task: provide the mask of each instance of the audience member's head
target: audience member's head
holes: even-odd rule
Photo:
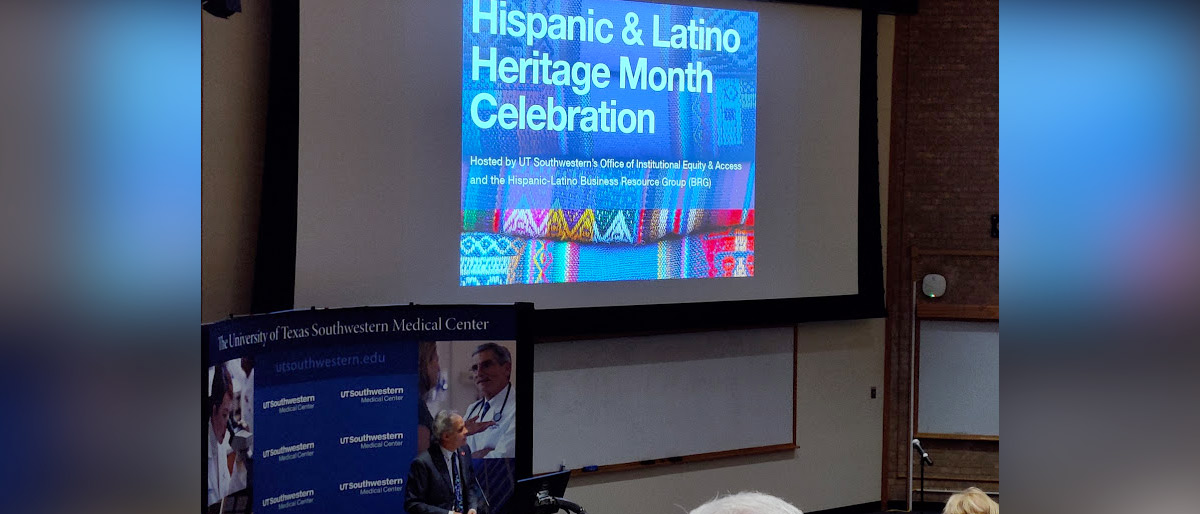
[[[756,492],[743,492],[715,498],[692,510],[689,514],[802,514],[801,510],[781,499],[767,494]]]
[[[974,487],[970,487],[963,491],[952,495],[947,502],[942,514],[999,514],[999,505],[980,489]]]

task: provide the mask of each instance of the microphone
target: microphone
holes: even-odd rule
[[[473,474],[473,479],[478,490],[480,495],[488,509],[488,512],[491,512],[491,505],[486,493],[478,480],[478,476]]]
[[[933,462],[929,455],[922,447],[920,443],[919,439],[914,438],[911,443],[913,446],[919,453],[921,457],[922,461],[931,466],[933,465]]]

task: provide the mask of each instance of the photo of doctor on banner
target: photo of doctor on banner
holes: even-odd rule
[[[223,362],[219,365],[208,367],[207,413],[205,427],[207,438],[207,504],[212,511],[231,512],[250,512],[249,499],[245,492],[251,487],[253,452],[254,358],[249,356]],[[237,507],[225,505],[232,500]]]
[[[468,434],[468,443],[474,449],[472,457],[476,459],[514,458],[516,402],[512,380],[512,357],[509,349],[497,343],[491,342],[479,345],[472,354],[472,362],[469,369],[479,398],[468,406],[465,412]]]

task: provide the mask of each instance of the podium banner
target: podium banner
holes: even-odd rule
[[[519,466],[528,467],[529,448],[518,439],[518,430],[528,430],[528,405],[515,393],[524,382],[517,377],[531,374],[532,351],[519,352],[518,319],[532,309],[523,305],[405,306],[295,311],[238,318],[202,326],[204,362],[202,411],[206,470],[204,485],[204,512],[269,513],[403,512],[405,483],[412,460],[437,442],[432,435],[433,418],[441,409],[455,412],[467,418],[479,487],[493,507],[491,513],[504,513]]]

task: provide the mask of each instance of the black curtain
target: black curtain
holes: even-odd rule
[[[251,311],[256,314],[293,308],[295,274],[297,193],[299,13],[295,0],[271,0],[271,32],[266,140],[260,204],[260,217],[254,275]]]

